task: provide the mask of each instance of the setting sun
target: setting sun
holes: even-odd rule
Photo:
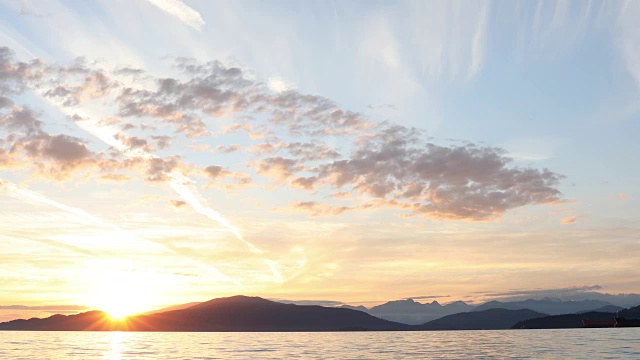
[[[140,308],[131,304],[127,303],[126,299],[120,299],[115,298],[107,300],[109,302],[100,308],[107,313],[111,319],[116,319],[114,320],[122,319],[128,316],[141,312]]]
[[[95,283],[94,288],[89,297],[89,300],[95,309],[104,311],[113,319],[122,319],[128,316],[144,312],[153,308],[154,302],[154,295],[153,282],[149,280],[147,276],[131,272],[106,272],[97,276],[100,280]]]

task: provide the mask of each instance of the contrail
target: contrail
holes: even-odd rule
[[[163,173],[171,179],[169,183],[173,190],[198,213],[220,224],[231,233],[241,242],[247,246],[252,253],[259,254],[265,253],[253,244],[246,240],[237,228],[232,225],[223,215],[209,206],[207,202],[193,185],[195,182],[178,170],[175,169],[170,172]],[[79,115],[83,120],[76,121],[76,124],[84,130],[95,136],[107,144],[117,149],[126,156],[130,158],[135,157],[140,157],[146,159],[159,159],[161,158],[143,149],[138,149],[132,150],[119,139],[115,137],[116,130],[107,126],[101,125],[95,121],[89,119],[94,118],[76,110],[74,115]],[[65,107],[59,106],[63,111],[68,112]]]
[[[252,253],[259,254],[263,254],[263,251],[245,239],[240,232],[223,216],[208,205],[206,201],[193,186],[194,181],[190,179],[178,170],[174,170],[164,174],[172,180],[169,183],[173,190],[198,213],[220,224],[233,234],[235,238],[247,246]],[[74,109],[73,112],[63,105],[44,95],[44,90],[36,88],[34,92],[38,94],[44,100],[68,115],[79,115],[84,120],[74,121],[78,126],[107,144],[115,148],[129,158],[136,157],[141,157],[145,159],[158,159],[161,158],[142,149],[132,150],[121,141],[114,136],[119,132],[109,126],[101,125],[96,121],[90,119],[99,117],[89,115],[80,109]],[[69,210],[84,218],[95,218],[82,210],[69,207],[52,201],[40,195],[27,194],[27,196],[45,200],[41,201],[64,210]],[[275,283],[281,281],[282,277],[275,266],[276,262],[269,259],[263,259],[273,274]],[[174,2],[180,1],[172,0]]]
[[[17,185],[7,180],[0,179],[0,188],[7,189],[10,195],[19,195],[20,197],[29,199],[36,202],[46,204],[77,216],[84,219],[113,229],[123,231],[112,224],[109,224],[79,208],[71,207],[48,198],[36,192],[26,189],[18,187]]]
[[[245,240],[241,233],[223,216],[208,205],[206,201],[193,186],[194,181],[186,176],[180,171],[175,169],[170,172],[163,173],[170,178],[169,184],[175,192],[197,212],[219,223],[235,236],[236,238],[249,247],[252,252],[257,254],[261,254],[264,252],[251,243]],[[122,141],[115,137],[116,130],[88,119],[93,118],[82,113],[79,115],[77,110],[75,114],[80,116],[84,119],[75,123],[84,130],[95,136],[107,144],[117,149],[123,154],[129,158],[140,157],[148,160],[161,158],[147,151],[140,149],[131,150]],[[63,111],[67,112],[66,108],[60,107]]]
[[[240,231],[235,227],[221,214],[212,208],[193,185],[195,182],[178,170],[175,169],[170,172],[163,173],[170,178],[169,184],[182,200],[186,202],[198,213],[220,224],[238,240],[247,246],[252,253],[264,256],[264,252],[249,241],[245,240]],[[83,113],[82,118],[87,120],[77,121],[78,126],[101,140],[107,144],[117,149],[128,158],[139,157],[146,159],[159,159],[161,158],[144,150],[138,149],[132,151],[120,140],[115,137],[115,130],[107,126],[101,125],[95,121],[89,119],[94,118]],[[277,267],[277,262],[264,257],[263,261],[267,266],[273,275],[274,282],[279,283],[283,282],[283,278]],[[57,106],[67,113],[68,111],[62,106]]]
[[[8,239],[16,240],[20,240],[31,241],[40,243],[54,247],[59,248],[78,253],[84,255],[92,257],[99,257],[96,254],[84,248],[52,240],[44,239],[35,239],[23,237],[19,237],[3,235],[0,235],[0,237]]]
[[[199,12],[185,4],[185,3],[179,0],[146,0],[167,14],[175,17],[190,26],[200,31],[205,24],[206,24]]]
[[[137,241],[142,240],[135,235],[115,225],[94,216],[81,209],[69,206],[48,198],[41,194],[27,189],[21,188],[8,180],[0,179],[0,190],[5,189],[9,195],[20,198],[24,198],[47,205],[54,207],[58,209],[72,214],[101,226],[109,228],[119,233],[125,237]],[[96,256],[96,254],[83,248],[59,242],[48,240],[35,240],[37,241],[69,250],[82,253],[85,255]],[[231,282],[237,285],[242,285],[239,281],[225,274],[215,267],[206,265],[224,280]],[[178,253],[164,245],[162,246],[174,253]]]
[[[193,187],[193,181],[181,173],[180,171],[175,170],[167,174],[171,179],[169,182],[170,185],[182,199],[190,205],[199,213],[219,223],[229,230],[234,236],[248,247],[252,253],[263,254],[263,251],[251,243],[245,240],[237,228],[236,228],[218,212],[208,206],[206,201]]]

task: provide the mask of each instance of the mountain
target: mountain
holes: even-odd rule
[[[344,305],[339,306],[339,308],[344,308],[363,312],[368,313],[369,309],[361,305],[357,306],[353,306],[344,304]]]
[[[575,314],[570,314],[556,315],[537,318],[524,320],[517,323],[511,328],[516,329],[548,329],[571,328],[582,328],[583,326],[582,320],[601,321],[613,321],[615,315],[612,313],[596,312],[585,312],[587,313]]]
[[[430,321],[418,327],[421,330],[486,330],[509,329],[517,323],[524,320],[546,316],[547,315],[526,309],[515,310],[501,309],[497,308],[480,311],[465,312],[445,316],[439,319]]]
[[[55,330],[58,331],[103,331],[120,330],[121,324],[118,322],[113,322],[109,321],[108,315],[101,311],[91,311],[72,315],[63,315],[57,314],[47,318],[32,318],[27,320],[21,319],[0,323],[0,330],[22,330],[45,331]]]
[[[225,298],[215,299],[183,309],[145,315],[132,316],[120,321],[110,321],[104,312],[94,311],[69,316],[57,315],[44,319],[16,320],[0,324],[0,330],[42,330],[79,331],[83,330],[104,331],[109,330],[140,331],[313,331],[366,330],[409,330],[409,326],[380,319],[360,311],[348,309],[313,306],[305,306],[278,303],[257,297],[236,296]]]
[[[581,311],[577,313],[596,312],[615,313],[625,309],[625,308],[620,306],[614,305],[607,305],[605,306],[587,311]]]
[[[565,301],[547,298],[540,300],[535,300],[531,299],[522,301],[509,302],[491,301],[478,306],[473,311],[481,311],[494,308],[498,308],[514,310],[523,309],[529,309],[534,311],[551,315],[567,314],[580,312],[589,311],[611,305],[613,305],[605,301],[595,300]]]
[[[392,301],[370,308],[368,313],[377,317],[388,320],[413,325],[418,325],[448,315],[461,312],[470,311],[473,307],[461,301],[457,301],[443,306],[436,301],[429,303],[423,303],[417,302],[412,299],[401,300]]]
[[[166,307],[155,310],[150,311],[140,314],[141,315],[146,315],[153,314],[170,311],[176,310],[180,310],[191,307],[198,304],[201,304],[201,302],[192,302],[188,303],[180,304]]]
[[[586,313],[568,314],[549,316],[521,321],[513,326],[514,329],[544,329],[567,328],[579,328],[583,327],[582,320],[601,321],[614,321],[617,313],[611,312],[584,312]],[[640,306],[635,307],[618,311],[618,316],[628,319],[640,319]]]

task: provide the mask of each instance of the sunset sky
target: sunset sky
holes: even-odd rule
[[[640,293],[640,141],[640,2],[426,1],[212,1],[198,0],[40,1],[0,0],[0,318],[11,318],[28,311],[40,313],[123,307],[135,311],[238,294],[296,300],[329,300],[368,305],[408,297],[476,302],[518,294],[527,296]]]

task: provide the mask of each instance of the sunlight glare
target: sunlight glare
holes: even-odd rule
[[[120,320],[132,315],[138,314],[147,311],[153,307],[156,296],[151,284],[153,283],[143,276],[134,272],[115,272],[103,274],[99,277],[100,281],[97,281],[91,295],[91,302],[95,309],[104,311],[114,320]]]

